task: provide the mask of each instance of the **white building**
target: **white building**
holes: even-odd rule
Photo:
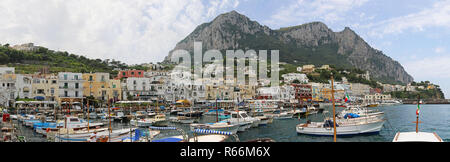
[[[33,98],[32,95],[32,76],[28,75],[18,74],[16,74],[16,91],[18,98],[24,98],[28,99],[29,98]]]
[[[83,97],[83,83],[84,81],[82,77],[82,73],[63,72],[59,72],[61,73],[58,73],[59,93],[59,98],[62,99],[82,99]]]
[[[304,83],[304,84],[308,83],[309,80],[308,79],[306,74],[294,73],[290,73],[286,74],[283,74],[282,77],[283,77],[285,82],[287,83],[291,83],[295,80],[297,80],[301,82],[299,83]]]
[[[15,83],[16,81],[16,77],[14,73],[15,69],[16,68],[10,67],[0,67],[0,106],[9,107],[9,106],[13,106],[15,98],[17,97],[16,90],[17,92]]]
[[[121,84],[122,84],[122,95],[123,100],[128,100],[128,96],[134,96],[132,97],[137,98],[140,100],[149,100],[150,98],[150,87],[151,89],[150,82],[150,78],[144,78],[130,77],[125,79],[124,79]]]

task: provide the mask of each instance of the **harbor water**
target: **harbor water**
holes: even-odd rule
[[[333,136],[315,136],[296,134],[295,126],[300,123],[304,123],[308,120],[315,121],[323,121],[325,115],[321,114],[314,114],[304,118],[295,118],[279,120],[274,120],[272,124],[270,124],[256,128],[251,128],[247,131],[238,133],[239,141],[246,141],[258,138],[270,138],[278,142],[333,142]],[[338,142],[392,142],[396,132],[410,132],[415,131],[415,123],[416,117],[415,112],[417,108],[417,105],[399,105],[397,106],[392,106],[378,107],[372,108],[385,112],[385,117],[387,120],[384,125],[384,126],[378,134],[362,135],[340,137],[336,138]],[[425,132],[435,132],[446,142],[450,142],[450,105],[421,105],[419,120],[424,123],[419,124],[419,130]],[[22,135],[24,135],[28,142],[44,142],[47,140],[40,135],[35,133],[29,128],[21,126]],[[181,128],[192,137],[188,124],[180,124],[172,123],[169,125]],[[204,116],[200,118],[199,123],[213,122],[217,121],[215,116]],[[113,129],[128,128],[130,123],[112,122]],[[180,135],[175,131],[170,132],[163,132],[158,136],[163,136]],[[333,112],[331,107],[325,109],[325,111]],[[336,107],[338,112],[344,108]]]

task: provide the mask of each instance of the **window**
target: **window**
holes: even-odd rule
[[[133,72],[131,72],[131,75],[135,75],[135,73]]]
[[[141,72],[138,72],[138,75],[141,75]]]
[[[106,81],[105,80],[105,76],[102,76],[101,79],[102,82]]]
[[[126,72],[124,72],[123,71],[122,76],[126,76]]]
[[[37,92],[37,94],[44,94],[44,89],[38,89]]]
[[[78,97],[78,91],[75,91],[75,97]]]
[[[117,85],[113,84],[113,88],[116,88],[116,86]]]
[[[64,97],[68,97],[68,92],[66,91],[64,91]]]
[[[78,89],[79,87],[79,83],[75,83],[75,88]]]
[[[89,76],[89,81],[93,81],[93,76]]]
[[[64,74],[64,80],[67,80],[67,74]]]
[[[68,88],[68,83],[64,83],[64,88]]]
[[[52,84],[56,84],[58,82],[56,80],[52,80]]]
[[[78,80],[78,75],[74,75],[74,80]]]
[[[55,90],[53,89],[55,88],[51,88],[51,94],[53,95]]]

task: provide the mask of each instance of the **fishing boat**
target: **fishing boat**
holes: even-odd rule
[[[223,131],[228,132],[237,133],[238,129],[239,129],[239,125],[235,125],[231,124],[226,121],[219,121],[221,122],[213,123],[195,124],[190,124],[190,130],[193,131],[196,129],[205,129],[217,131]]]

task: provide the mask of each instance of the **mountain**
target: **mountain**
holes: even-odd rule
[[[370,75],[377,80],[387,83],[408,83],[413,81],[413,79],[398,62],[387,56],[381,51],[374,49],[352,30],[347,27],[342,32],[334,32],[321,22],[314,22],[292,27],[282,28],[274,30],[262,25],[235,11],[231,11],[220,15],[210,22],[202,24],[198,27],[184,39],[178,43],[164,60],[168,61],[173,51],[183,49],[193,53],[193,47],[194,41],[199,41],[203,42],[203,50],[217,49],[222,51],[242,49],[245,50],[252,49],[257,50],[274,50],[278,49],[280,52],[280,61],[296,65],[314,64],[318,66],[325,64],[334,65],[341,68],[356,68],[369,71]]]

